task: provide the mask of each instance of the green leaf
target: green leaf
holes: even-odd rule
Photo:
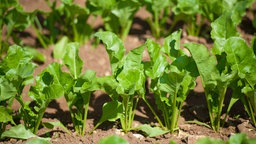
[[[185,54],[183,52],[180,48],[180,44],[181,32],[183,31],[179,30],[172,33],[172,34],[164,39],[164,42],[162,51],[167,55],[173,60],[176,58],[181,56]]]
[[[204,138],[202,138],[197,141],[196,144],[227,144],[222,140],[214,139],[206,137]]]
[[[14,98],[16,96],[17,92],[17,90],[13,84],[5,78],[4,77],[0,77],[0,85],[1,83],[0,88],[0,101],[4,101],[10,99],[10,98]]]
[[[10,138],[23,139],[27,139],[37,137],[36,135],[31,132],[31,131],[26,129],[24,125],[20,124],[19,125],[11,127],[10,129],[2,133],[1,138],[5,138],[6,137]]]
[[[147,40],[146,45],[148,49],[148,51],[150,58],[150,60],[147,65],[145,62],[145,71],[146,75],[150,77],[152,79],[154,79],[161,76],[163,73],[167,65],[166,57],[163,56],[160,51],[160,45],[155,42],[152,40]]]
[[[127,141],[118,136],[114,135],[113,136],[109,136],[104,138],[99,141],[99,144],[129,144]]]
[[[12,110],[9,109],[3,106],[0,106],[0,122],[3,123],[12,122],[14,125],[14,122],[12,116]]]
[[[216,67],[217,63],[217,61],[215,57],[210,55],[207,48],[205,46],[198,44],[190,43],[188,43],[184,45],[190,52],[197,66],[199,74],[200,74],[202,81],[203,86],[206,87],[210,87],[215,88],[213,87],[217,86],[217,81],[216,81],[220,76],[218,71]]]
[[[255,76],[256,71],[255,62],[256,64],[256,59],[253,51],[246,43],[242,38],[238,37],[231,37],[233,38],[229,38],[224,46],[225,53],[227,54],[227,60],[230,64],[233,71],[237,71],[240,78],[245,79],[250,85],[253,88],[256,83],[256,74]]]
[[[30,26],[33,21],[35,13],[31,12],[33,13],[28,13],[24,11],[23,10],[21,7],[17,7],[9,11],[8,12],[5,18],[6,18],[7,24],[7,29],[8,33],[12,32],[13,29],[17,29],[17,30],[21,31]]]
[[[217,19],[213,22],[211,24],[212,29],[211,33],[211,37],[214,41],[213,53],[220,55],[224,50],[223,49],[225,43],[227,39],[233,36],[238,36],[238,33],[236,29],[236,25],[234,25],[233,20],[232,22],[231,15],[229,13],[225,13],[222,15]]]
[[[40,52],[37,50],[33,48],[27,47],[25,47],[25,50],[29,52],[29,54],[30,52],[33,57],[32,60],[36,62],[43,63],[44,63],[46,59],[45,55]]]
[[[139,126],[134,128],[135,130],[139,130],[144,132],[146,135],[146,136],[150,137],[154,137],[165,134],[169,132],[168,130],[162,130],[161,128],[157,127],[151,127],[150,125],[144,124],[145,125],[141,125]]]
[[[120,72],[115,74],[116,76],[116,80],[117,80],[119,85],[117,89],[117,92],[121,95],[126,94],[130,95],[134,95],[136,92],[141,95],[144,95],[145,91],[144,87],[145,81],[146,77],[145,79],[144,71],[142,63],[142,54],[144,50],[145,46],[141,46],[130,51],[126,57],[124,61],[124,63]]]
[[[101,40],[102,40],[105,45],[106,45],[106,49],[109,56],[112,72],[112,74],[115,74],[118,66],[118,64],[123,58],[125,53],[125,49],[123,44],[122,42],[114,33],[110,32],[98,32],[94,34],[96,35],[95,36]]]
[[[55,127],[59,127],[63,129],[66,133],[71,134],[69,130],[59,121],[55,121],[53,122],[44,122],[43,125],[44,126],[47,128],[52,129]]]
[[[1,9],[5,9],[3,8],[7,9],[11,7],[15,6],[19,3],[18,2],[17,0],[3,0],[5,1],[1,1],[0,6]]]
[[[68,43],[68,37],[65,36],[63,37],[55,44],[53,52],[53,57],[57,59],[63,59],[64,56],[66,52],[66,46]]]
[[[34,138],[26,142],[26,144],[53,144],[47,140],[40,138]]]
[[[111,11],[116,17],[117,15],[120,24],[123,28],[128,26],[128,23],[130,20],[131,22],[135,13],[139,8],[139,3],[135,1],[131,0],[127,1],[120,1],[116,4],[115,9],[114,7]]]
[[[29,93],[30,97],[36,100],[44,101],[48,100],[52,100],[60,97],[64,95],[64,86],[60,83],[60,79],[62,76],[62,74],[61,65],[57,63],[54,63],[47,66],[36,78],[36,85],[31,87]]]
[[[141,62],[142,64],[142,58],[145,47],[144,45],[141,46],[132,50],[127,54],[125,59],[124,62],[124,66],[123,64],[124,69],[140,69],[142,65]]]
[[[67,43],[66,49],[66,53],[63,59],[64,64],[69,68],[69,70],[76,80],[78,78],[81,73],[83,65],[83,62],[79,56],[79,55],[78,51],[80,47],[79,44],[80,43],[69,43],[68,45]]]
[[[93,89],[101,90],[105,91],[113,100],[117,100],[118,96],[119,96],[116,91],[118,84],[114,77],[112,76],[105,76],[103,77],[97,77],[95,81],[96,81],[94,86],[95,88]]]
[[[94,128],[95,129],[101,124],[106,121],[108,120],[109,121],[115,121],[120,118],[123,112],[123,108],[122,103],[121,103],[117,101],[110,101],[112,102],[108,102],[104,103],[103,107],[102,108],[102,115],[99,121]]]

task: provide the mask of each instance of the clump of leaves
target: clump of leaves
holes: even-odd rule
[[[161,117],[163,118],[163,121],[157,116],[153,109],[150,105],[145,97],[143,98],[150,108],[159,122],[159,123],[164,129],[168,129],[171,133],[172,132],[177,129],[178,125],[177,124],[183,104],[187,96],[189,91],[195,87],[195,79],[197,74],[197,70],[192,59],[187,56],[180,48],[180,41],[181,31],[177,31],[165,39],[162,47],[158,44],[149,39],[146,43],[150,57],[150,61],[145,63],[146,72],[147,76],[151,79],[150,89],[154,94],[156,104],[158,108],[162,113]],[[166,56],[173,60],[172,64],[168,62]]]
[[[36,66],[32,61],[32,55],[24,49],[23,48],[16,45],[12,45],[14,46],[9,47],[7,54],[1,62],[0,65],[0,82],[1,84],[0,97],[1,113],[3,114],[0,121],[1,121],[1,128],[2,133],[5,129],[5,126],[7,122],[11,122],[14,124],[12,116],[12,105],[15,98],[20,104],[21,106],[21,111],[19,114],[24,118],[26,117],[26,113],[21,112],[25,109],[26,103],[23,99],[22,94],[22,92],[25,86],[30,84],[33,83],[34,78],[33,77],[33,73]]]
[[[78,43],[70,43],[66,45],[64,57],[62,59],[64,64],[68,67],[70,73],[62,72],[62,76],[59,78],[63,79],[61,82],[63,86],[65,92],[64,93],[66,101],[67,101],[71,116],[75,129],[75,130],[78,134],[83,135],[85,134],[87,115],[89,107],[89,104],[92,92],[94,92],[97,88],[95,84],[96,74],[93,70],[88,70],[84,73],[82,73],[82,69],[84,64],[80,57],[79,56],[79,51],[78,51],[80,47]]]
[[[145,82],[146,78],[144,74],[144,68],[142,62],[142,54],[145,47],[141,46],[132,50],[125,56],[125,50],[124,46],[122,42],[114,33],[110,32],[99,32],[95,34],[106,46],[106,49],[108,53],[110,60],[112,71],[112,76],[107,76],[102,78],[98,80],[99,85],[101,85],[101,89],[105,90],[112,100],[111,102],[106,102],[103,106],[103,113],[99,121],[94,129],[98,127],[102,123],[107,120],[111,121],[120,120],[122,129],[125,133],[132,129],[132,124],[134,117],[134,112],[136,108],[139,99],[145,95]]]
[[[17,0],[10,0],[6,1],[1,1],[0,6],[1,11],[0,12],[0,55],[1,55],[5,52],[6,52],[9,46],[9,40],[11,36],[12,38],[12,40],[17,44],[23,44],[22,40],[20,39],[18,34],[14,31],[19,31],[19,32],[23,31],[33,23],[34,18],[35,14],[34,12],[30,13],[24,11],[20,4],[19,4]],[[5,37],[4,41],[3,39],[3,30],[4,24],[7,28],[7,29]]]
[[[151,15],[152,16],[146,19],[146,20],[149,24],[151,29],[152,35],[157,38],[158,38],[164,34],[165,34],[166,27],[167,21],[170,16],[171,8],[173,4],[172,0],[139,0],[142,5],[146,7],[147,11],[149,11]]]
[[[93,31],[91,27],[87,22],[87,21],[89,17],[89,12],[87,8],[86,7],[82,7],[78,5],[73,3],[73,0],[70,1],[62,0],[60,6],[56,7],[56,2],[55,0],[52,4],[49,0],[46,0],[51,10],[52,11],[48,12],[39,11],[34,23],[33,26],[35,30],[38,37],[39,41],[43,47],[47,48],[48,45],[56,43],[56,41],[58,41],[60,37],[67,36],[70,41],[76,41],[74,42],[84,43],[91,37],[92,31]],[[42,31],[45,29],[48,30],[49,34],[46,34]],[[39,21],[40,16],[41,17],[45,20],[43,22]]]
[[[104,27],[106,31],[110,31],[116,34],[123,40],[126,38],[130,30],[133,20],[135,14],[140,7],[140,3],[136,0],[107,0],[109,1],[101,0],[87,0],[86,5],[89,9],[91,13],[97,16],[101,16],[103,20],[104,24]]]

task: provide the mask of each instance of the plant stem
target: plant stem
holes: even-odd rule
[[[171,110],[172,108],[171,120],[171,124],[169,129],[171,133],[174,132],[175,127],[176,129],[176,124],[178,120],[178,116],[177,118],[178,114],[178,109],[176,105],[177,101],[176,102],[177,94],[176,92],[173,100],[172,102],[172,106]]]
[[[132,20],[129,20],[126,25],[126,26],[121,28],[121,35],[120,35],[122,40],[124,41],[126,38],[130,30],[132,24]]]
[[[84,102],[86,103],[85,106],[84,111],[83,122],[82,131],[81,135],[84,136],[86,127],[87,116],[89,107],[90,96],[91,94],[89,91],[89,93],[85,95],[85,98],[83,95]]]
[[[46,109],[50,101],[45,101],[41,106],[39,112],[38,111],[38,115],[34,128],[33,133],[36,134],[40,125],[42,119]]]
[[[219,131],[220,127],[221,116],[222,112],[223,106],[224,101],[227,88],[226,86],[223,88],[221,88],[220,97],[219,105],[218,110],[217,118],[216,121],[217,119],[217,124],[215,129],[217,130],[215,131]]]
[[[47,48],[47,45],[45,41],[44,40],[42,35],[36,27],[35,24],[32,24],[32,26],[34,29],[37,35],[39,41],[44,48]],[[40,27],[38,28],[41,29],[41,26],[39,21],[37,17],[35,19],[36,24]]]
[[[159,38],[160,37],[160,33],[159,20],[159,16],[157,12],[155,10],[154,15],[154,20],[155,34],[156,38]]]
[[[164,124],[163,126],[162,122],[154,110],[149,103],[146,98],[143,98],[144,101],[147,105],[157,120],[161,128],[164,128]]]

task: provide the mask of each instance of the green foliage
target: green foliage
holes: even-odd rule
[[[48,138],[41,138],[36,135],[29,130],[24,127],[24,125],[20,124],[18,125],[17,125],[13,127],[12,127],[8,130],[3,133],[2,132],[1,139],[4,138],[8,137],[9,138],[13,138],[22,139],[24,140],[32,138],[36,138],[40,139],[44,141],[49,140]]]
[[[65,48],[65,53],[63,59],[62,59],[64,64],[68,67],[69,73],[63,72],[60,73],[63,75],[59,75],[58,79],[64,79],[59,82],[62,84],[64,91],[64,95],[67,102],[75,129],[75,131],[79,133],[80,135],[84,135],[86,127],[87,114],[88,112],[89,105],[91,94],[96,90],[95,81],[96,77],[96,73],[92,70],[88,70],[84,73],[82,73],[83,62],[79,56],[79,52],[78,50],[81,46],[77,43],[68,43]]]
[[[35,14],[36,13],[29,13],[25,12],[19,4],[17,0],[7,0],[9,1],[4,0],[6,1],[1,1],[0,8],[1,9],[0,12],[0,55],[1,55],[7,51],[9,46],[9,38],[12,37],[13,41],[17,44],[22,44],[22,42],[20,38],[18,36],[16,32],[14,32],[14,30],[19,31],[23,31],[28,27],[30,26],[33,21]],[[7,32],[6,36],[4,40],[2,39],[3,33],[2,34],[4,25],[7,29],[6,33]]]
[[[87,21],[89,17],[89,12],[87,8],[86,7],[82,7],[78,5],[73,3],[73,1],[67,1],[63,0],[61,1],[61,5],[57,7],[56,5],[56,1],[52,3],[47,0],[48,3],[51,9],[51,11],[50,12],[38,11],[38,15],[33,25],[34,28],[37,34],[39,40],[42,46],[46,48],[49,44],[53,44],[57,41],[58,41],[60,37],[67,36],[70,41],[75,41],[83,44],[84,43],[89,39],[92,33],[92,28],[87,22]],[[39,15],[45,18],[44,22],[42,23],[38,20]],[[45,35],[43,32],[44,28],[48,30],[50,33],[49,35]]]
[[[177,124],[181,109],[184,102],[189,91],[194,88],[195,84],[195,78],[191,74],[192,71],[196,72],[196,69],[191,69],[187,66],[189,63],[193,64],[192,59],[189,59],[179,47],[181,31],[175,32],[164,40],[164,44],[162,47],[156,43],[150,40],[146,42],[151,60],[151,61],[145,64],[145,72],[151,80],[150,90],[155,94],[156,103],[158,108],[162,112],[163,122],[156,116],[155,116],[162,127],[164,127],[172,132],[177,128]],[[172,64],[167,62],[165,55],[169,56],[169,58],[173,60]],[[145,97],[144,100],[150,108],[155,115],[156,114],[147,101]]]
[[[127,141],[116,135],[112,135],[114,136],[109,136],[101,139],[99,142],[99,144],[129,144]]]
[[[202,82],[203,87],[204,87],[207,104],[211,123],[212,127],[215,131],[219,131],[220,125],[220,121],[221,121],[220,117],[222,113],[223,104],[225,97],[227,88],[235,76],[234,72],[229,70],[225,64],[220,61],[219,60],[218,62],[216,57],[211,55],[205,46],[198,44],[196,44],[190,43],[185,45],[185,46],[190,52],[197,66]],[[222,55],[222,58],[226,56]]]
[[[207,138],[209,137],[203,138],[201,139],[196,142],[196,144],[252,144],[256,142],[256,139],[254,138],[249,138],[245,135],[247,134],[239,133],[238,134],[232,135],[227,142],[224,141],[219,139]]]
[[[161,128],[157,127],[151,127],[150,125],[144,124],[145,125],[141,125],[139,126],[134,128],[134,130],[141,131],[146,134],[146,136],[150,137],[154,137],[165,134],[169,132],[168,130],[162,130]]]
[[[116,119],[120,119],[122,129],[127,133],[131,128],[134,117],[134,111],[136,108],[139,98],[145,96],[145,88],[144,86],[146,78],[144,74],[144,69],[142,63],[142,54],[144,50],[144,46],[139,47],[132,50],[126,55],[124,56],[125,50],[123,44],[119,38],[115,34],[111,32],[99,32],[94,35],[101,39],[106,46],[109,57],[112,69],[112,77],[107,77],[100,80],[108,80],[106,81],[101,81],[100,85],[104,85],[100,87],[107,86],[108,89],[107,94],[111,97],[114,102],[107,103],[103,108],[103,113],[102,117],[98,125],[107,119],[112,121]],[[112,106],[118,112],[122,111],[121,113],[113,116],[104,116],[109,113],[104,112]],[[112,79],[111,82],[113,83],[109,83],[108,79]],[[122,108],[119,108],[121,104]]]
[[[151,16],[152,17],[148,17],[146,20],[149,24],[151,29],[152,35],[157,38],[159,38],[164,34],[167,21],[170,15],[170,12],[172,4],[172,0],[139,0],[141,4],[145,6],[148,12],[150,12]]]
[[[136,0],[110,0],[106,1],[102,0],[88,0],[86,4],[91,13],[95,15],[99,15],[103,18],[104,26],[105,30],[113,32],[118,35],[119,35],[122,40],[125,40],[130,30],[133,20],[135,14],[140,7],[140,3]]]
[[[255,117],[254,113],[256,112],[256,102],[255,104],[256,92],[255,88],[256,82],[256,69],[254,65],[256,61],[255,55],[253,49],[249,47],[243,39],[239,37],[232,37],[228,39],[227,40],[224,46],[224,50],[227,56],[227,61],[231,68],[236,74],[238,78],[235,82],[233,86],[233,89],[239,89],[234,91],[239,95],[235,95],[234,94],[233,99],[237,99],[237,96],[242,101],[247,112],[250,117],[252,122],[255,127],[256,125]]]

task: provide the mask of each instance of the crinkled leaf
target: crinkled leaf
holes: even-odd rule
[[[115,74],[118,66],[118,63],[122,60],[124,56],[125,50],[124,46],[122,42],[114,33],[110,32],[98,32],[94,35],[98,38],[106,45],[106,49],[109,56],[111,66],[112,70],[112,74]]]
[[[137,92],[142,95],[145,93],[144,90],[145,78],[144,71],[142,63],[142,54],[144,50],[145,46],[141,46],[130,51],[126,57],[124,61],[123,70],[122,68],[121,72],[116,74],[116,80],[118,81],[119,85],[119,86],[117,89],[118,93],[122,95],[123,94],[125,94],[134,95],[136,91]]]
[[[174,60],[176,61],[173,61],[171,65],[176,66],[180,71],[184,70],[189,72],[191,76],[195,77],[199,76],[198,70],[195,62],[192,57],[186,56],[188,55],[185,55],[178,57]]]
[[[16,96],[17,92],[17,90],[13,84],[5,78],[4,77],[0,77],[0,101],[2,101],[7,100]]]
[[[165,96],[160,98],[164,101],[166,101],[166,104],[170,106],[174,103],[174,96],[175,98],[176,96],[175,100],[178,102],[183,103],[185,100],[187,96],[189,91],[195,87],[195,78],[192,78],[189,74],[188,72],[182,71],[184,72],[179,71],[176,67],[172,67],[170,72],[169,73],[165,73],[161,78],[160,76],[158,87],[159,90],[167,93],[171,96],[168,101]]]
[[[130,51],[126,56],[123,67],[125,68],[123,69],[140,69],[142,65],[141,62],[142,64],[142,58],[145,47],[143,44],[142,46],[141,46]]]
[[[214,41],[213,53],[220,55],[224,50],[223,51],[223,47],[227,39],[233,36],[237,36],[238,34],[237,30],[236,29],[236,25],[234,25],[233,21],[232,21],[230,13],[225,13],[222,15],[217,19],[213,22],[211,24],[212,29],[211,33],[211,37],[215,42]]]
[[[152,79],[154,79],[161,76],[163,73],[167,64],[166,57],[163,56],[160,51],[160,45],[155,42],[152,40],[147,40],[146,44],[148,49],[149,57],[150,55],[150,60],[148,64],[145,64],[145,71],[146,75],[150,77]]]
[[[151,127],[150,125],[147,124],[141,125],[133,129],[143,131],[146,135],[146,136],[150,137],[154,137],[165,134],[169,132],[168,130],[162,130],[161,128],[157,127]]]
[[[59,59],[63,59],[64,56],[66,52],[66,46],[68,42],[68,37],[65,36],[63,37],[56,43],[54,47],[53,54],[54,58]]]
[[[9,109],[3,106],[0,106],[0,122],[3,123],[11,122],[14,123],[12,116],[12,110]]]
[[[177,3],[177,4],[173,9],[174,13],[177,15],[181,13],[183,13],[187,15],[193,15],[200,12],[199,1],[197,0],[178,0]]]
[[[71,134],[67,128],[59,121],[55,121],[53,122],[44,122],[43,125],[48,128],[51,129],[53,129],[55,127],[59,127],[63,129],[66,133]]]
[[[145,76],[143,70],[139,69],[127,69],[129,70],[124,70],[118,75],[116,79],[117,79],[118,83],[117,92],[121,95],[123,94],[134,95],[136,92],[141,95],[144,95],[145,91],[144,93]]]
[[[109,136],[104,138],[99,141],[99,144],[129,144],[127,141],[120,137],[116,135],[112,135],[114,136]]]
[[[45,101],[46,100],[50,100],[58,98],[64,95],[64,86],[60,83],[60,79],[62,74],[61,67],[61,65],[57,63],[53,63],[53,64],[48,65],[48,67],[43,70],[36,78],[36,86],[32,86],[30,89],[29,94],[33,99],[37,100],[41,100]]]
[[[95,90],[99,90],[97,88],[97,86],[94,86],[96,81],[96,72],[92,70],[88,70],[80,77],[79,77],[77,81],[74,89],[76,90],[74,91],[78,90],[82,93],[89,92],[91,92]]]
[[[132,20],[135,13],[138,9],[139,7],[139,3],[135,1],[131,0],[127,1],[119,1],[114,9],[110,11],[114,14],[114,15],[118,17],[119,22],[121,26],[121,27],[125,28],[124,27],[128,26],[128,22]]]
[[[68,67],[70,72],[76,80],[78,78],[81,73],[83,65],[83,62],[79,56],[79,55],[78,51],[80,47],[79,44],[80,43],[69,43],[68,45],[67,43],[66,50],[66,54],[64,56],[63,60],[64,64]]]
[[[220,76],[216,67],[217,63],[217,61],[215,57],[214,56],[210,56],[210,54],[206,47],[202,45],[198,44],[190,43],[188,43],[184,45],[190,52],[197,66],[198,71],[201,77],[203,86],[205,87],[212,86],[213,89],[217,84],[217,81],[216,81]]]
[[[35,64],[31,63],[32,57],[31,53],[30,53],[20,46],[14,45],[10,47],[9,48],[7,54],[3,61],[1,63],[0,68],[6,75],[8,77],[11,79],[15,79],[12,77],[18,77],[14,75],[16,75],[21,76],[19,77],[24,78],[31,77],[33,73],[35,68]],[[10,75],[7,74],[9,73]]]
[[[172,33],[172,34],[164,39],[164,42],[162,51],[167,55],[173,60],[178,57],[185,54],[182,53],[184,52],[180,50],[180,44],[181,32],[183,31],[179,30]]]
[[[250,84],[253,88],[256,83],[256,74],[255,76],[256,71],[255,62],[256,64],[256,59],[253,51],[246,43],[242,38],[238,37],[231,37],[233,38],[229,38],[224,46],[225,53],[227,54],[227,62],[231,64],[231,68],[233,71],[237,71],[240,78],[245,79],[246,79],[249,84]]]

